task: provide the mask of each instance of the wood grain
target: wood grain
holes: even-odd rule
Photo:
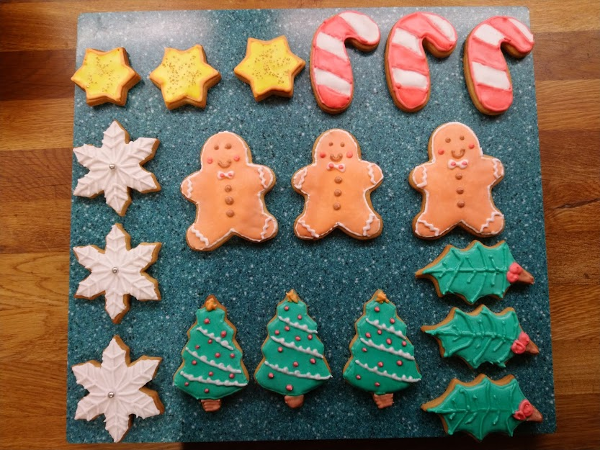
[[[73,86],[69,80],[75,65],[76,23],[81,12],[136,10],[343,6],[402,6],[401,2],[356,0],[188,1],[135,0],[126,3],[119,0],[65,1],[9,1],[0,4],[0,253],[0,449],[64,449],[66,421],[66,356],[73,108]],[[509,439],[503,436],[489,437],[483,446],[464,436],[449,440],[411,439],[401,441],[404,449],[422,449],[449,445],[466,449],[600,449],[600,257],[600,2],[593,0],[506,1],[494,0],[485,5],[528,5],[537,43],[533,53],[537,91],[548,258],[558,427],[556,434]],[[122,444],[118,448],[155,449],[280,449],[280,442],[261,443],[185,444]],[[347,442],[353,447],[376,448],[399,444],[396,440]],[[470,0],[423,2],[429,5],[472,5]],[[70,449],[115,448],[115,445],[72,445]],[[285,443],[291,449],[315,445],[307,442]]]

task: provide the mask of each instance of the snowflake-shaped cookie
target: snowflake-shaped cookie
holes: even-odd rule
[[[110,433],[115,442],[121,441],[131,426],[130,415],[134,414],[138,417],[147,418],[164,413],[164,407],[156,391],[142,387],[154,378],[162,358],[143,356],[133,363],[130,362],[129,348],[118,336],[114,336],[107,348],[103,351],[102,364],[94,360],[72,366],[77,383],[83,386],[90,393],[78,402],[75,419],[93,420],[101,414],[105,415],[106,430]]]
[[[120,216],[124,215],[131,201],[129,187],[142,193],[155,192],[161,189],[154,175],[141,166],[153,157],[160,141],[153,138],[139,138],[132,142],[127,132],[117,121],[113,121],[109,128],[104,133],[102,147],[98,148],[87,144],[74,149],[78,162],[89,169],[89,173],[79,179],[73,195],[92,198],[104,192],[106,203],[114,209]]]
[[[93,273],[81,282],[74,297],[92,300],[100,295],[104,294],[106,301],[106,310],[114,323],[120,323],[130,306],[130,294],[141,301],[152,300],[160,300],[160,293],[158,289],[158,281],[146,274],[145,270],[156,261],[162,243],[142,243],[135,248],[131,250],[130,237],[120,224],[115,224],[106,238],[106,247],[104,251],[93,245],[72,248],[79,262]]]

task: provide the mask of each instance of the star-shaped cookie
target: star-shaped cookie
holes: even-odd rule
[[[141,301],[152,300],[160,300],[160,292],[158,288],[158,281],[145,273],[146,269],[156,261],[162,243],[142,243],[135,248],[131,250],[130,237],[120,224],[115,224],[106,238],[106,247],[104,251],[94,245],[90,245],[72,248],[80,264],[92,272],[87,278],[81,281],[75,294],[75,298],[82,298],[91,300],[101,295],[105,295],[106,303],[105,309],[114,323],[120,323],[130,306],[130,294]]]
[[[141,76],[130,67],[126,51],[122,46],[105,52],[88,48],[81,66],[70,79],[86,92],[86,101],[88,105],[93,106],[110,102],[123,107],[126,103],[128,91],[141,80]]]
[[[169,111],[185,104],[190,104],[203,109],[206,105],[207,91],[221,80],[221,76],[219,72],[206,63],[206,56],[202,45],[196,45],[186,50],[180,50],[166,47],[162,63],[149,75],[152,82],[161,89],[164,101]]]
[[[113,121],[109,128],[105,131],[102,146],[98,148],[87,144],[74,149],[78,162],[89,169],[89,173],[79,179],[73,195],[92,198],[104,192],[107,204],[113,208],[120,216],[124,215],[131,201],[129,187],[143,193],[155,192],[161,189],[154,175],[142,167],[145,162],[152,159],[159,144],[159,140],[152,138],[139,138],[132,142],[127,132],[117,121]]]
[[[90,361],[72,366],[72,370],[76,378],[77,383],[83,386],[90,393],[78,402],[75,418],[90,421],[104,413],[105,418],[105,427],[115,442],[121,441],[131,426],[132,422],[130,416],[134,415],[144,419],[164,413],[164,407],[156,391],[143,387],[146,383],[150,382],[155,376],[162,358],[143,356],[133,363],[130,362],[129,348],[118,336],[114,336],[107,348],[103,351],[102,362]]]
[[[289,98],[293,96],[294,78],[305,66],[305,61],[301,59],[291,52],[285,36],[280,36],[272,40],[264,41],[252,38],[248,39],[246,57],[235,67],[234,72],[238,78],[250,85],[256,101],[261,101],[270,96],[275,95]]]

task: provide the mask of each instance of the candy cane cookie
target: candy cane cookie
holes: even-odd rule
[[[430,95],[430,72],[424,48],[437,58],[444,58],[450,55],[456,47],[457,34],[451,23],[441,16],[432,13],[416,12],[403,17],[392,27],[387,40],[385,56],[385,68],[388,87],[393,100],[397,107],[406,112],[416,112],[423,108],[428,102]]]
[[[503,54],[502,49],[515,58],[523,58],[530,53],[534,45],[534,38],[528,27],[514,18],[503,16],[494,16],[477,25],[469,35],[465,43],[464,58],[464,70],[467,87],[472,100],[477,109],[481,112],[488,115],[498,115],[508,110],[513,100],[513,91],[510,73]]]
[[[345,45],[346,40],[356,48],[365,52],[374,50],[378,46],[380,39],[380,32],[376,23],[369,17],[362,13],[351,11],[346,11],[330,18],[323,22],[315,33],[312,44],[310,60],[310,74],[313,91],[317,102],[322,110],[331,114],[339,114],[348,108],[352,99],[354,87],[352,69]]]

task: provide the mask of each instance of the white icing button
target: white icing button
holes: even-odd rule
[[[116,395],[115,394],[114,392],[108,392],[108,398],[112,398]]]
[[[109,167],[112,171],[113,170],[116,168],[115,164],[110,164]]]
[[[112,271],[115,275],[118,271],[118,268],[117,267],[114,267],[113,266]]]

